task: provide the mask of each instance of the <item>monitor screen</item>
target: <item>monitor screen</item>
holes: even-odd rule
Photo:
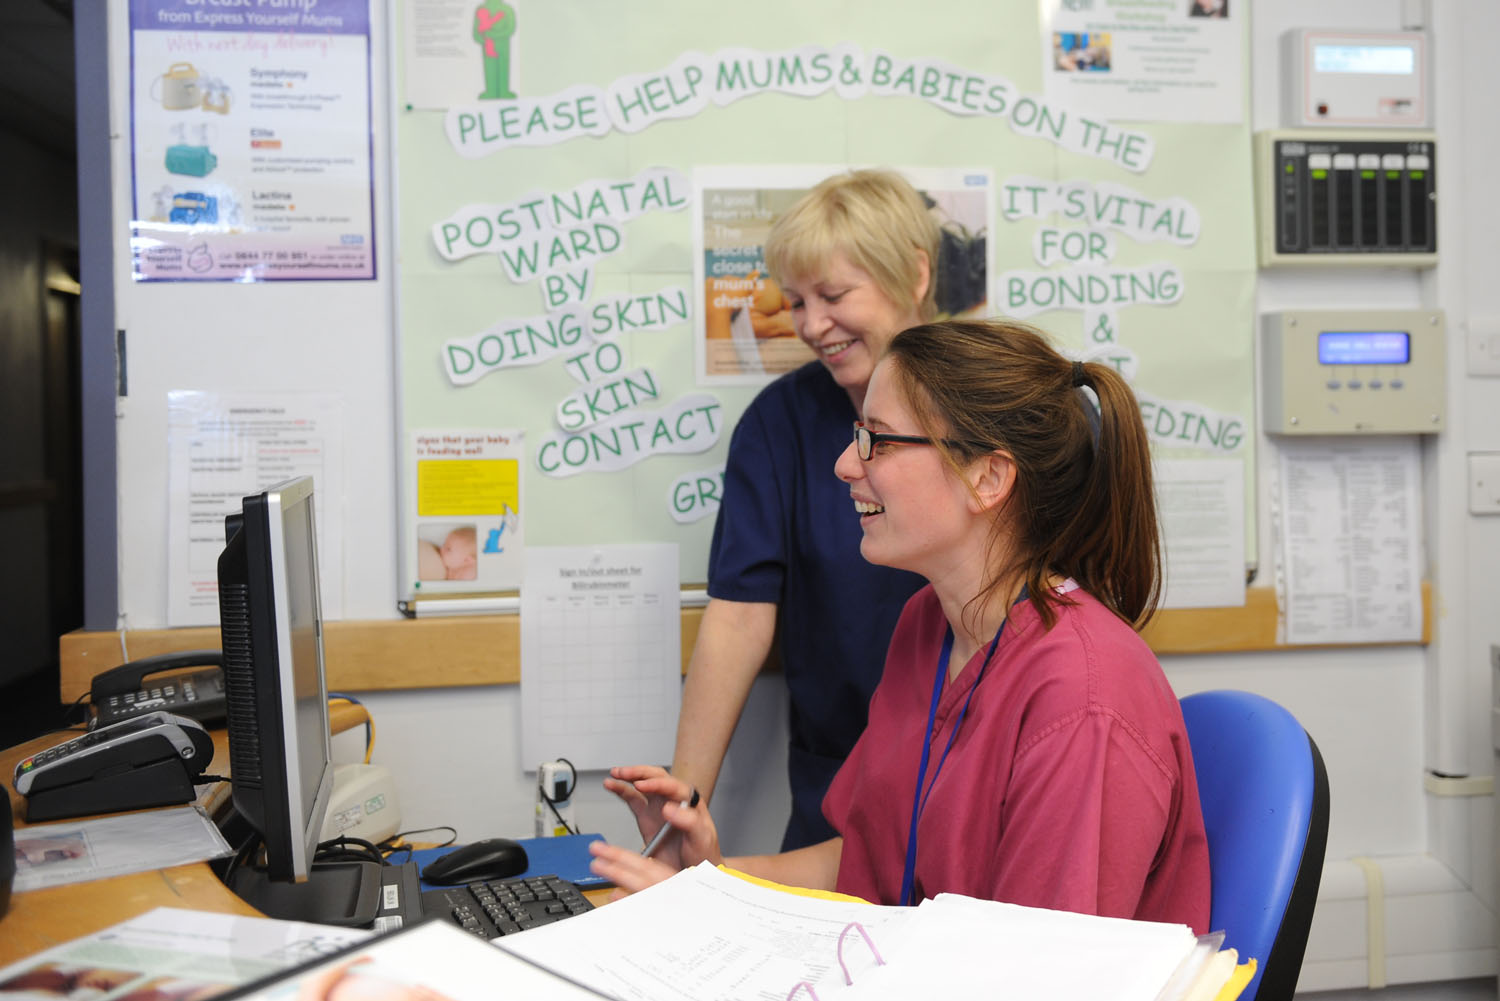
[[[226,518],[226,546],[218,565],[220,608],[233,804],[263,841],[265,874],[273,880],[302,882],[308,880],[332,787],[332,767],[320,612],[312,479],[300,476],[243,499],[241,513]]]

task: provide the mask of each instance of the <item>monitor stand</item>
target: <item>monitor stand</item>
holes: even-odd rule
[[[261,913],[272,918],[351,927],[371,927],[380,908],[382,878],[380,864],[372,861],[353,860],[313,863],[307,882],[295,883],[269,879],[265,870],[247,866],[236,869],[226,883],[234,893]]]

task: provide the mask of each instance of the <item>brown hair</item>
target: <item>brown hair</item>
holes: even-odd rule
[[[1023,580],[1047,628],[1055,622],[1055,606],[1068,601],[1046,585],[1049,574],[1065,574],[1138,629],[1153,615],[1160,596],[1161,562],[1149,443],[1134,394],[1121,375],[1105,364],[1072,362],[1057,351],[1040,331],[1019,322],[1002,320],[933,322],[898,333],[886,350],[899,386],[925,435],[941,440],[938,447],[954,470],[991,451],[1009,455],[1017,467],[1014,488],[996,515],[991,549],[1004,537],[1009,549],[1007,561],[975,600],[981,608],[1005,583]],[[1096,417],[1091,402],[1078,386],[1091,387],[1100,404]]]
[[[889,170],[863,169],[834,175],[823,180],[776,220],[765,242],[764,255],[768,271],[782,286],[791,279],[808,277],[825,268],[835,253],[841,253],[866,273],[894,304],[916,306],[918,316],[926,321],[936,315],[935,294],[941,234],[921,195],[901,175]],[[913,292],[920,280],[921,255],[925,255],[929,278],[924,295],[914,303]]]

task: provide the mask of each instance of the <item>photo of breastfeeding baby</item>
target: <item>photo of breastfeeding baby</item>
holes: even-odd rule
[[[110,1001],[206,1001],[225,992],[230,985],[221,983],[206,982],[178,977],[156,977]]]
[[[474,524],[422,524],[417,529],[417,578],[422,581],[451,580],[475,580],[477,576],[477,532]]]
[[[48,962],[20,972],[0,983],[0,999],[7,1001],[81,1001],[102,997],[141,975],[138,971]]]

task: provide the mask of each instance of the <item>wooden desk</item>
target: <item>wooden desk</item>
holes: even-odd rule
[[[0,966],[138,915],[161,905],[227,913],[253,915],[257,913],[225,887],[204,862],[12,894],[9,911],[0,922]],[[0,773],[9,796],[18,839],[25,832],[24,801],[14,790],[13,777],[16,764],[24,757],[76,735],[72,733],[53,733],[0,752]],[[227,770],[227,738],[222,730],[215,732],[215,755],[208,772],[220,774]]]
[[[227,888],[204,861],[169,868],[12,894],[9,911],[0,921],[0,968],[33,954],[164,906],[242,915],[259,916],[257,912]],[[12,818],[19,838],[25,828],[24,801],[14,790],[13,777],[16,764],[25,757],[78,734],[67,732],[49,734],[0,752],[0,773],[11,802]],[[362,723],[365,717],[362,706],[330,705],[331,730],[336,733]],[[222,729],[214,731],[215,754],[207,772],[219,775],[228,773],[227,735]],[[607,902],[611,889],[586,890],[585,895],[596,906]]]

